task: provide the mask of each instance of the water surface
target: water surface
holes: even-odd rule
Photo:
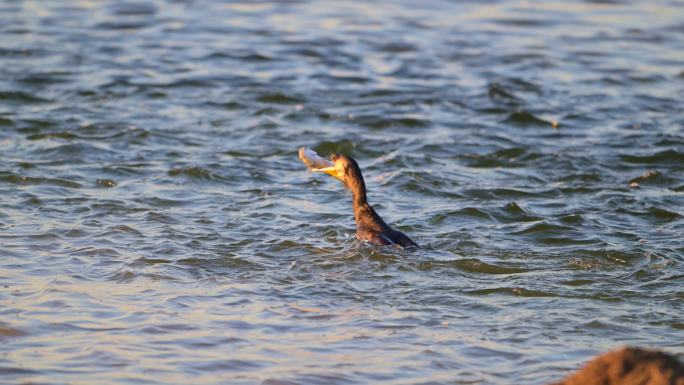
[[[171,0],[123,2],[113,1],[7,1],[0,3],[0,383],[27,384],[542,384],[559,378],[596,353],[625,344],[654,346],[683,356],[684,323],[684,3],[680,1],[559,1],[415,2],[314,1],[240,2]],[[341,151],[357,158],[365,174],[370,200],[383,217],[424,246],[418,253],[380,249],[355,241],[350,196],[336,180],[306,171],[295,151],[304,144],[323,154]]]

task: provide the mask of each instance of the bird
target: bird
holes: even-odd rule
[[[392,228],[380,217],[372,206],[368,203],[365,184],[360,167],[356,161],[352,157],[342,154],[332,154],[330,158],[332,162],[331,166],[319,168],[314,168],[314,171],[324,172],[343,182],[346,187],[352,192],[352,202],[356,227],[356,238],[376,245],[385,246],[395,245],[404,248],[417,248],[418,244],[409,237],[400,231]]]

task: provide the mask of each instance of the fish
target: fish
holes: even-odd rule
[[[306,147],[301,147],[299,150],[299,157],[303,163],[313,171],[334,166],[333,162],[321,157],[313,150]]]

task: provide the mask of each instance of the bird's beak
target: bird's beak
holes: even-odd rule
[[[324,172],[336,178],[337,179],[342,180],[342,172],[335,165],[332,166],[323,168],[313,169],[315,170],[313,171]]]

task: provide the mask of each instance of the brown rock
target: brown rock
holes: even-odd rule
[[[618,350],[606,353],[595,358],[588,363],[581,369],[555,385],[684,385],[684,365],[673,356],[663,352],[631,347],[627,347]]]

